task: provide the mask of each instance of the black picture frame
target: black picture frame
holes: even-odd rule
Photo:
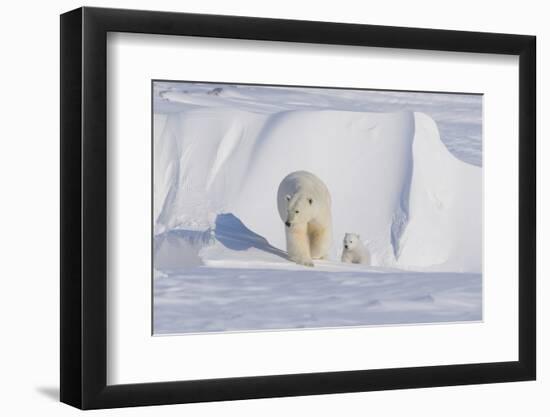
[[[61,262],[61,330],[60,375],[61,401],[82,409],[89,409],[321,394],[532,380],[536,378],[536,90],[536,38],[532,36],[334,23],[228,16],[95,8],[83,7],[61,15]],[[106,40],[108,32],[120,32],[328,44],[515,55],[519,57],[519,271],[519,351],[519,361],[297,374],[119,385],[107,385],[107,110]]]

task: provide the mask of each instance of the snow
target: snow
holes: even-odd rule
[[[299,276],[294,273],[277,269],[238,266],[218,267],[214,276],[211,268],[194,268],[187,270],[185,276],[171,275],[155,281],[155,305],[154,324],[155,334],[168,334],[230,331],[307,328],[449,322],[481,320],[481,282],[478,274],[439,273],[423,273],[384,272],[358,268],[340,269],[337,273],[327,264]]]
[[[162,262],[163,250],[157,252],[157,264],[165,273],[154,281],[154,334],[173,334],[207,332],[306,328],[471,321],[481,319],[481,274],[448,272],[443,273],[403,271],[394,268],[347,264],[336,261],[317,261],[314,269],[287,262],[284,252],[270,245],[267,240],[251,231],[232,214],[220,214],[216,221],[215,230],[202,232],[175,232],[167,234],[178,236],[176,243],[188,242],[188,247],[179,247],[181,253],[186,253],[190,247],[201,247],[202,265],[190,266],[184,256],[179,258],[183,265],[170,265]],[[160,240],[165,241],[171,237],[165,236]]]
[[[253,86],[225,84],[154,82],[155,113],[179,112],[202,107],[230,107],[265,114],[288,110],[309,110],[334,109],[365,112],[385,112],[408,111],[424,112],[436,121],[441,133],[441,140],[445,145],[457,158],[477,166],[482,166],[482,94],[435,93],[342,89]]]
[[[434,119],[422,112],[402,111],[386,113],[364,111],[365,102],[381,107],[402,98],[391,92],[384,102],[380,91],[358,102],[359,91],[223,86],[196,84],[155,83],[154,144],[154,334],[352,326],[481,320],[481,183],[481,167],[459,160],[442,141]],[[277,213],[276,193],[279,183],[289,172],[307,169],[322,179],[332,194],[334,238],[330,261],[316,261],[313,269],[297,265],[286,260],[284,227]],[[344,264],[338,261],[345,232],[360,233],[372,257],[372,266]],[[420,109],[426,100],[421,94],[408,97]],[[455,95],[451,98],[463,105],[472,97]],[[478,114],[475,105],[472,118],[464,117],[466,125]],[[432,96],[432,107],[442,103]]]

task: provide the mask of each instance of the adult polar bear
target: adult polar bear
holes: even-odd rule
[[[296,171],[286,176],[279,186],[277,195],[278,209],[281,218],[285,225],[287,252],[290,260],[302,265],[313,266],[312,259],[327,259],[332,240],[331,196],[327,187],[318,177],[308,171]]]

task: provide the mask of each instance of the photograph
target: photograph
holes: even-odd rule
[[[467,92],[406,91],[315,86],[270,85],[174,80],[151,80],[152,125],[152,334],[156,336],[228,332],[277,331],[398,325],[483,322],[483,93]]]
[[[33,113],[27,96],[18,90],[5,96],[24,100],[10,106],[23,116],[7,124],[16,129],[7,142],[24,144],[25,163],[12,158],[9,179],[27,174],[28,167],[57,167],[58,193],[36,183],[44,178],[45,169],[8,195],[27,197],[7,219],[30,219],[49,197],[56,222],[44,222],[42,249],[59,237],[59,256],[39,249],[35,264],[44,269],[48,262],[59,269],[55,286],[36,271],[36,288],[23,278],[19,294],[31,294],[33,308],[21,308],[20,296],[9,311],[17,313],[15,346],[49,346],[30,367],[15,366],[7,374],[36,388],[31,395],[12,395],[10,407],[64,403],[66,413],[131,407],[137,413],[181,414],[182,407],[214,415],[265,415],[265,404],[273,415],[361,410],[396,415],[438,415],[452,403],[456,416],[492,414],[536,415],[544,402],[538,346],[548,335],[540,330],[537,272],[540,267],[540,180],[537,147],[540,41],[550,30],[541,15],[524,6],[494,14],[494,8],[479,8],[476,21],[467,7],[440,14],[432,0],[415,19],[416,6],[399,15],[394,4],[379,9],[332,5],[332,11],[289,3],[290,8],[263,12],[232,4],[182,9],[63,6],[55,32],[45,10],[31,22],[42,34],[29,33],[27,47],[13,47],[23,61],[46,50],[56,65],[44,65],[45,97],[59,97],[59,104]],[[23,249],[20,266],[29,264],[29,243],[22,239],[8,246]],[[50,146],[43,136],[48,125],[59,134],[59,146]],[[58,50],[35,46],[49,35]],[[5,235],[17,239],[21,222],[11,221],[16,228]],[[20,137],[28,126],[39,133]],[[47,229],[57,222],[58,232]]]

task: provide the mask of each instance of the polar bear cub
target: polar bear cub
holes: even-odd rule
[[[361,240],[359,235],[351,233],[346,233],[343,240],[344,248],[342,254],[341,261],[346,263],[369,264],[370,262],[370,255],[368,250],[364,244]]]
[[[285,226],[287,252],[290,260],[302,265],[313,266],[313,259],[327,259],[332,241],[332,227],[331,198],[328,188],[318,177],[308,171],[298,171],[288,174],[279,185],[277,196],[278,211]]]

